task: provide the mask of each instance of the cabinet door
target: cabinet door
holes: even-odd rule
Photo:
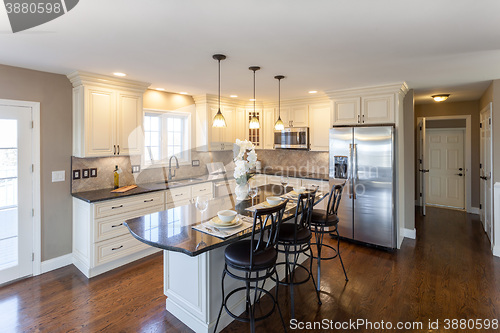
[[[394,94],[389,95],[371,96],[361,98],[362,104],[361,123],[394,123]]]
[[[262,121],[263,129],[263,148],[266,149],[273,149],[274,147],[274,125],[277,118],[275,120],[275,113],[274,108],[268,108],[263,110],[263,123]]]
[[[243,140],[247,139],[246,125],[247,121],[246,120],[246,114],[245,109],[241,108],[237,108],[235,112],[236,112],[235,117],[235,140],[238,139]]]
[[[230,143],[236,142],[235,141],[235,108],[228,107],[224,107],[222,111],[223,115],[225,118],[226,123],[226,127],[220,129],[221,134],[220,135],[221,142]]]
[[[307,105],[304,105],[300,106],[292,106],[290,112],[290,120],[292,121],[293,127],[307,127],[309,124],[308,106]]]
[[[285,107],[281,106],[281,111],[276,113],[278,116],[279,114],[284,124],[284,127],[290,127],[290,120],[291,120],[290,116],[291,112],[291,108],[289,107]]]
[[[213,122],[213,119],[218,111],[218,107],[216,106],[209,106],[209,110],[210,110],[209,114],[208,125],[208,144],[212,143],[217,142],[217,143],[222,142],[223,132],[224,128],[214,127],[212,126]],[[226,126],[228,125],[227,122],[227,118],[226,121]]]
[[[333,125],[346,125],[355,124],[359,123],[360,119],[360,98],[356,97],[354,98],[345,98],[337,99],[333,101]]]
[[[262,134],[263,130],[262,119],[262,110],[258,109],[255,110],[255,114],[256,116],[259,120],[259,128],[257,129],[249,129],[249,123],[254,113],[253,107],[252,109],[247,109],[246,112],[246,118],[245,123],[247,136],[248,140],[252,142],[255,146],[256,148],[261,149],[262,149]]]
[[[141,154],[143,145],[142,137],[143,139],[142,122],[143,124],[142,95],[124,92],[118,92],[117,125],[117,154],[122,155],[126,155]]]
[[[311,105],[309,110],[310,120],[310,130],[311,150],[316,151],[329,151],[329,136],[330,122],[331,110],[329,105]]]
[[[116,146],[115,142],[116,134],[116,117],[115,113],[116,105],[116,95],[114,91],[103,88],[88,87],[86,94],[86,99],[87,103],[85,109],[85,157],[98,156],[113,156],[116,151]]]

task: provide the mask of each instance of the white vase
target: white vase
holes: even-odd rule
[[[240,185],[238,184],[235,189],[236,199],[241,201],[247,199],[249,190],[249,186],[247,181],[246,183]]]

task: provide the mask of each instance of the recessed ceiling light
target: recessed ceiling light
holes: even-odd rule
[[[315,94],[319,91],[313,90],[312,90],[307,93],[311,94]]]
[[[163,88],[155,88],[155,90],[160,91],[165,91],[165,89]]]
[[[237,95],[230,95],[231,98],[236,98],[239,96]]]
[[[189,94],[186,92],[179,92],[179,94],[185,95]]]
[[[433,101],[439,102],[444,101],[451,95],[449,94],[440,94],[438,95],[434,95],[430,96],[435,100]]]
[[[113,73],[113,75],[121,77],[125,77],[127,75],[124,73],[118,72],[114,72],[116,73]]]
[[[254,98],[250,99],[248,100],[250,101],[256,101],[256,99],[252,99]]]

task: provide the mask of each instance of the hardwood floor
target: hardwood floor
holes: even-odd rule
[[[423,322],[423,331],[429,332],[428,321],[440,320],[440,327],[432,332],[448,332],[453,330],[444,330],[444,319],[500,319],[500,259],[492,256],[488,241],[477,216],[457,211],[430,207],[425,218],[417,214],[417,240],[406,239],[398,252],[389,252],[345,242],[341,242],[341,251],[349,279],[346,284],[338,259],[326,263],[322,266],[322,305],[318,306],[311,283],[297,286],[295,296],[297,320],[303,322],[327,319],[337,322],[362,319],[372,322]],[[162,255],[154,255],[137,262],[88,280],[72,265],[0,288],[0,332],[186,332],[191,331],[164,309]],[[257,332],[281,332],[282,328],[277,314],[257,324]],[[288,289],[280,286],[280,303],[286,321],[290,320]],[[249,324],[233,322],[223,332],[249,331]],[[359,332],[380,332],[385,331],[361,327],[357,329],[335,330]],[[409,332],[418,330],[404,329],[392,332]],[[474,332],[479,330],[469,329],[460,332]],[[262,307],[269,306],[263,298]]]

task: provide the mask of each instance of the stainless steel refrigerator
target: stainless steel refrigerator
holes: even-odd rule
[[[339,221],[338,229],[341,237],[389,248],[396,248],[396,236],[394,198],[395,189],[394,184],[394,126],[363,126],[349,127],[339,126],[330,130],[329,137],[329,176],[333,183],[345,183],[344,189],[338,211]]]

